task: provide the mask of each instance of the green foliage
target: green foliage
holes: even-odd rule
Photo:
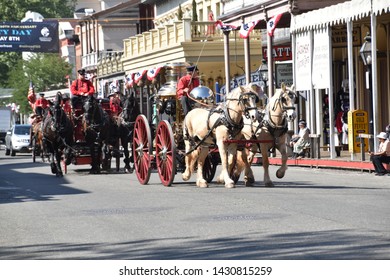
[[[197,21],[198,21],[197,9],[197,5],[196,0],[193,0],[192,3],[192,21],[196,22]]]
[[[21,60],[14,66],[10,72],[9,81],[9,87],[14,89],[13,98],[14,102],[20,105],[21,112],[25,113],[30,110],[27,99],[27,95],[29,88],[29,82],[32,81],[35,87],[35,92],[59,89],[66,87],[67,80],[65,78],[66,76],[71,74],[72,66],[61,58],[56,54],[35,54],[30,60],[26,61]]]
[[[26,11],[31,11],[39,13],[45,18],[73,18],[73,13],[77,0],[49,0],[51,1],[43,0],[0,0],[0,21],[15,21],[19,22],[23,17],[24,19]]]
[[[180,20],[180,22],[183,18],[183,12],[181,6],[181,4],[179,4],[178,9],[178,20]]]
[[[49,0],[51,1],[43,0],[0,0],[0,21],[15,22],[19,22],[24,18],[27,11],[31,11],[39,13],[45,18],[73,18],[73,13],[77,0]],[[22,59],[21,53],[9,52],[0,53],[0,87],[5,87],[9,78],[10,70],[14,68],[18,61]]]

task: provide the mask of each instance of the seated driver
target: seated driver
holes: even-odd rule
[[[186,68],[187,72],[187,74],[181,78],[180,79],[177,85],[176,94],[177,99],[180,100],[182,107],[184,115],[188,115],[187,114],[192,108],[192,103],[193,103],[189,97],[188,97],[190,92],[196,87],[200,85],[199,75],[199,71],[196,65],[194,66],[189,66]]]
[[[95,89],[91,81],[85,78],[86,74],[86,73],[85,69],[82,69],[78,70],[78,79],[72,82],[71,87],[71,92],[73,96],[71,99],[71,105],[73,110],[75,109],[78,104],[83,103],[83,99],[93,95],[95,93]]]

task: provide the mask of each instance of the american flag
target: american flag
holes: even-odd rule
[[[36,97],[33,83],[32,82],[31,80],[29,86],[28,94],[27,98],[31,106],[32,105],[35,103],[36,99]]]
[[[147,75],[148,80],[151,81],[156,77],[161,69],[161,67],[157,66],[159,67],[155,67],[148,70]]]
[[[253,22],[246,23],[241,26],[240,33],[240,38],[246,39],[257,24],[260,20],[255,20],[257,21],[251,21]]]

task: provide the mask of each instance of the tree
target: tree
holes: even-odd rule
[[[196,0],[193,0],[192,3],[192,21],[196,22],[197,20],[198,22],[197,7]]]
[[[181,4],[179,4],[178,9],[178,15],[177,16],[179,21],[180,19],[180,22],[183,18],[183,13],[182,9]]]
[[[13,96],[13,101],[19,105],[21,113],[28,113],[31,109],[28,104],[27,95],[30,79],[34,84],[36,92],[59,89],[66,87],[67,83],[66,76],[71,74],[72,70],[72,66],[67,62],[56,54],[36,54],[28,61],[19,60],[18,64],[10,71],[9,78],[9,86],[14,89]]]
[[[27,11],[33,11],[41,14],[45,18],[73,18],[73,14],[77,0],[49,0],[51,1],[43,0],[0,0],[0,21],[9,22],[19,22],[24,18]],[[11,52],[6,52],[4,53],[0,53],[0,87],[6,87],[10,71],[22,58],[21,53]]]

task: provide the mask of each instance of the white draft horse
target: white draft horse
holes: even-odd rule
[[[254,184],[254,177],[250,165],[259,145],[262,156],[262,163],[264,171],[264,184],[268,187],[272,187],[273,183],[270,178],[269,173],[269,163],[268,154],[270,149],[275,148],[280,152],[282,162],[281,166],[276,173],[277,178],[283,178],[287,169],[287,164],[286,135],[288,122],[294,121],[296,117],[295,106],[296,94],[293,87],[289,88],[282,84],[282,88],[275,93],[269,100],[265,110],[261,113],[262,117],[254,122],[248,119],[244,118],[244,127],[241,133],[246,140],[253,139],[264,141],[258,145],[254,144],[248,156],[244,150],[241,155],[238,155],[236,169],[234,173],[234,177],[238,178],[243,169],[245,169],[245,175],[244,180],[246,186]]]
[[[44,145],[47,149],[51,156],[51,169],[53,174],[56,174],[57,177],[62,177],[63,173],[61,167],[61,161],[63,154],[66,158],[70,158],[71,154],[71,147],[73,143],[73,126],[71,121],[61,106],[61,95],[57,94],[55,103],[50,109],[50,111],[43,120],[42,127],[43,141]]]
[[[196,185],[200,187],[208,187],[207,181],[203,178],[203,166],[209,151],[209,147],[216,143],[218,147],[222,166],[222,176],[226,188],[231,188],[235,187],[234,181],[229,176],[228,166],[232,165],[236,153],[237,143],[226,143],[227,140],[239,139],[241,130],[243,126],[243,115],[248,115],[253,120],[255,120],[257,111],[256,106],[259,97],[258,96],[259,87],[255,84],[249,84],[234,89],[226,95],[225,103],[216,108],[210,109],[197,108],[190,111],[186,116],[184,120],[183,131],[186,155],[185,157],[186,167],[185,171],[182,175],[183,180],[187,181],[193,172],[195,163],[197,162],[197,176]]]

